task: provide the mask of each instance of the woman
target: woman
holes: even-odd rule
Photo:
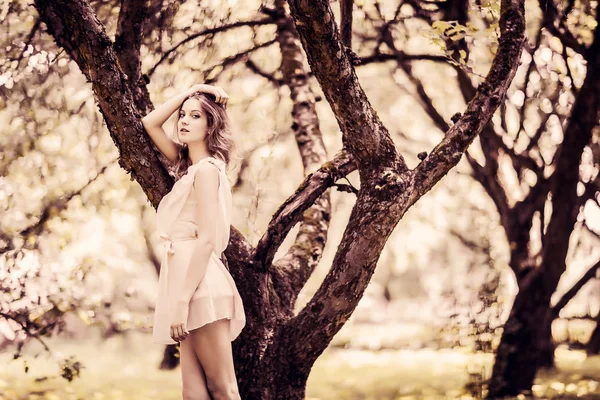
[[[235,374],[231,343],[239,334],[246,322],[242,302],[233,280],[219,257],[227,246],[229,240],[232,200],[226,170],[233,144],[226,108],[228,95],[219,87],[199,84],[167,101],[142,119],[144,127],[161,153],[175,164],[176,181],[171,191],[161,201],[157,210],[157,228],[165,246],[161,264],[153,330],[153,342],[164,344],[180,344],[183,399],[188,400],[221,399],[240,400]],[[176,133],[179,144],[168,137],[161,125],[177,110]]]

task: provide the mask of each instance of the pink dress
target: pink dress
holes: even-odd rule
[[[194,176],[197,167],[207,161],[219,169],[218,203],[214,207],[218,214],[216,232],[216,248],[212,254],[204,277],[197,288],[189,304],[188,331],[198,328],[208,323],[224,318],[230,319],[231,341],[239,335],[246,322],[242,301],[234,281],[219,257],[228,245],[230,232],[232,203],[231,187],[226,174],[226,165],[224,161],[213,157],[207,157],[190,166],[186,174],[177,181],[170,192],[163,197],[157,209],[157,229],[164,246],[161,263],[155,311],[152,342],[160,344],[175,344],[170,335],[170,326],[177,295],[182,288],[187,266],[193,262],[192,257],[196,237],[195,208],[197,201],[193,190]]]

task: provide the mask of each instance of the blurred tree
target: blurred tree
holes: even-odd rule
[[[588,201],[598,204],[600,160],[598,138],[592,140],[592,132],[597,127],[600,104],[599,14],[597,4],[569,2],[561,13],[551,1],[541,4],[539,18],[531,29],[535,32],[535,43],[528,46],[523,67],[515,80],[508,99],[499,108],[498,117],[484,127],[479,138],[479,155],[476,148],[466,153],[474,178],[481,184],[495,204],[510,247],[510,265],[520,289],[502,337],[490,386],[489,398],[529,392],[538,367],[552,365],[554,352],[550,326],[557,314],[587,281],[595,276],[598,265],[592,266],[576,284],[551,309],[550,298],[555,291],[561,275],[566,270],[569,241],[577,219],[585,226],[582,209]],[[477,78],[469,61],[480,56],[475,47],[480,30],[472,28],[479,22],[485,23],[490,34],[494,34],[498,21],[495,15],[498,5],[494,2],[471,2],[466,0],[440,3],[411,2],[420,10],[415,13],[439,32],[434,38],[446,52],[446,60],[456,71],[457,83],[464,100],[469,103],[476,92],[474,82]],[[395,37],[404,23],[400,2],[392,20],[386,21],[381,12],[371,17],[381,28],[377,37],[365,38],[377,43],[376,55],[362,62],[395,60],[415,88],[415,96],[436,126],[445,133],[450,125],[428,92],[426,80],[420,80],[411,67],[415,60],[406,56]],[[582,78],[574,72],[578,58],[585,59]],[[378,51],[381,44],[386,44],[391,54]],[[477,7],[485,9],[483,21]],[[581,158],[587,152],[595,156]],[[511,123],[518,116],[518,124]],[[492,56],[495,46],[490,46]]]

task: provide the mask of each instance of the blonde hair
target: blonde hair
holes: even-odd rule
[[[214,100],[214,96],[204,93],[197,92],[187,97],[178,108],[174,131],[178,141],[178,123],[181,110],[186,100],[193,98],[199,100],[200,105],[206,116],[207,120],[207,134],[205,138],[207,149],[210,155],[223,161],[228,167],[236,149],[236,142],[232,130],[230,120],[225,108]],[[174,165],[174,173],[176,180],[182,177],[187,171],[192,162],[189,156],[189,149],[187,145],[180,142],[178,158]]]

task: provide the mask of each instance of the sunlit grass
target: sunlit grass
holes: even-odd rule
[[[99,400],[180,399],[180,370],[162,371],[157,368],[162,355],[162,346],[153,345],[147,334],[131,333],[124,337],[79,340],[54,339],[49,342],[57,358],[75,355],[85,366],[80,377],[68,382],[60,377],[58,364],[43,353],[34,359],[34,352],[40,348],[32,343],[24,356],[17,360],[12,360],[12,351],[6,351],[0,355],[0,399]],[[474,354],[465,349],[433,350],[429,349],[368,351],[330,348],[318,359],[308,380],[306,398],[310,400],[407,399],[472,399],[477,397],[466,389],[467,385],[489,377],[493,360],[492,354]],[[600,398],[600,360],[586,358],[583,352],[559,348],[557,352],[558,370],[553,372],[541,372],[533,388],[535,394],[541,398]],[[35,379],[45,376],[52,377],[39,382]],[[25,361],[30,367],[28,374],[24,370]]]
[[[61,350],[53,355],[57,358],[74,355],[85,365],[80,377],[69,382],[60,377],[58,363],[43,353],[36,359],[29,353],[21,359],[12,361],[12,354],[5,353],[0,356],[0,383],[3,399],[115,399],[181,399],[179,384],[179,370],[169,371],[162,371],[157,368],[162,355],[162,347],[152,344],[148,336],[140,334],[131,334],[126,337],[114,337],[106,340],[92,339],[83,341],[73,340],[51,340],[51,348]],[[30,366],[29,374],[24,372],[24,361]],[[35,381],[41,377],[51,377],[40,382]]]

